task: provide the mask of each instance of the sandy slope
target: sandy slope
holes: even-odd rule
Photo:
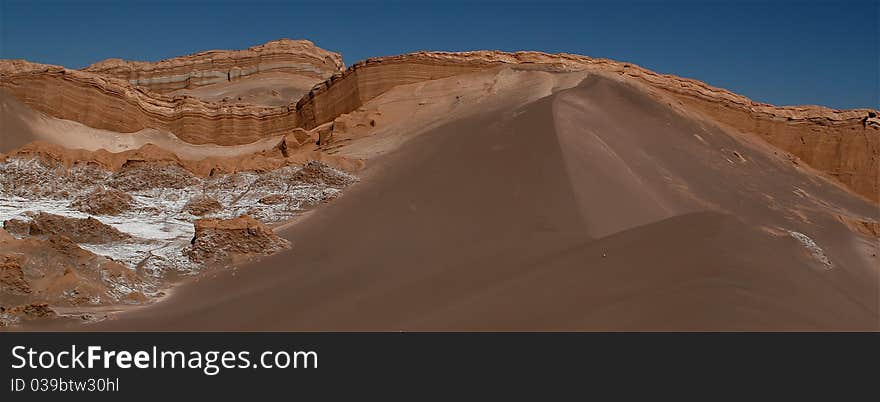
[[[699,120],[681,117],[647,94],[611,79],[592,75],[576,87],[522,106],[515,102],[489,113],[477,113],[424,132],[374,162],[365,179],[342,197],[284,232],[294,248],[232,273],[227,272],[183,286],[166,302],[119,315],[118,319],[87,328],[98,330],[769,330],[880,330],[876,239],[857,234],[841,223],[837,216],[878,220],[878,208],[778,156],[773,150]]]

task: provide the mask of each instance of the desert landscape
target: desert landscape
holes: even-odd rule
[[[836,110],[820,106],[773,106],[691,79],[655,73],[634,64],[565,53],[480,51],[460,52],[427,51],[367,59],[346,67],[341,55],[304,40],[281,39],[241,50],[211,50],[154,62],[108,59],[78,70],[14,59],[0,61],[0,330],[117,331],[879,331],[880,320],[880,111],[869,109]]]

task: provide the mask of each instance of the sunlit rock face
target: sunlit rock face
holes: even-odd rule
[[[132,84],[160,93],[240,80],[270,73],[280,73],[313,79],[313,84],[323,80],[342,70],[343,64],[341,55],[320,48],[306,40],[281,39],[243,50],[214,50],[153,62],[129,61],[118,59],[108,59],[86,67],[83,71],[126,80]]]

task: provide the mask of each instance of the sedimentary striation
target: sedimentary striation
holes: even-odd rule
[[[341,67],[341,62],[333,54],[300,42],[274,42],[237,53],[209,52],[152,64],[121,62],[103,62],[80,71],[19,61],[3,61],[0,65],[0,87],[33,108],[53,116],[81,122],[89,126],[121,132],[131,132],[147,128],[167,130],[189,143],[231,145],[248,143],[270,136],[291,133],[297,128],[312,129],[359,108],[369,101],[397,86],[504,67],[558,72],[587,71],[614,75],[649,88],[676,109],[696,113],[732,129],[756,136],[826,175],[835,179],[857,193],[876,202],[880,200],[880,123],[877,110],[836,110],[818,106],[780,107],[753,101],[743,96],[690,79],[655,73],[632,64],[577,55],[534,52],[509,53],[493,51],[461,52],[423,52],[364,60],[318,84],[298,102],[279,107],[268,107],[239,103],[208,102],[186,95],[166,96],[132,85],[129,81],[189,71],[209,71],[214,59],[222,60],[223,69],[239,62],[246,66],[275,58],[307,58],[322,66],[321,73],[328,73]],[[187,85],[200,85],[190,80]]]
[[[324,80],[344,68],[341,55],[320,48],[307,40],[280,39],[243,50],[230,51],[224,50],[211,50],[155,62],[127,61],[119,59],[108,59],[86,67],[83,71],[126,80],[134,85],[141,86],[155,92],[167,92],[175,90],[235,81],[270,73],[281,73],[312,78],[317,81]]]
[[[0,61],[0,88],[34,109],[54,117],[76,121],[91,127],[124,133],[129,133],[149,128],[161,129],[173,133],[182,140],[194,144],[236,145],[250,143],[263,138],[287,133],[297,126],[295,112],[285,107],[270,107],[236,103],[208,102],[186,95],[167,96],[136,87],[124,80],[55,66],[32,63],[20,60]]]
[[[300,127],[311,128],[330,121],[342,114],[351,112],[395,86],[505,66],[523,69],[537,69],[556,72],[591,71],[614,74],[649,87],[662,96],[667,96],[681,108],[698,112],[708,118],[739,131],[756,135],[821,172],[836,179],[855,192],[876,202],[880,199],[880,113],[871,109],[837,110],[819,106],[777,106],[753,101],[746,97],[691,79],[656,73],[632,64],[571,54],[550,54],[538,52],[515,52],[478,51],[474,52],[421,52],[397,56],[368,59],[352,66],[343,73],[318,85],[296,105]]]

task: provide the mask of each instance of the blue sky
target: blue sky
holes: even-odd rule
[[[397,54],[419,50],[535,50],[576,53],[631,62],[656,71],[699,79],[761,101],[779,104],[819,104],[837,108],[878,107],[878,1],[842,2],[679,1],[603,2],[343,2],[305,3],[301,2],[199,1],[180,2],[40,1],[0,0],[0,58],[15,58],[79,68],[108,57],[142,60],[157,60],[203,50],[244,48],[282,37],[309,39],[324,48],[342,53],[347,65],[367,57]]]

